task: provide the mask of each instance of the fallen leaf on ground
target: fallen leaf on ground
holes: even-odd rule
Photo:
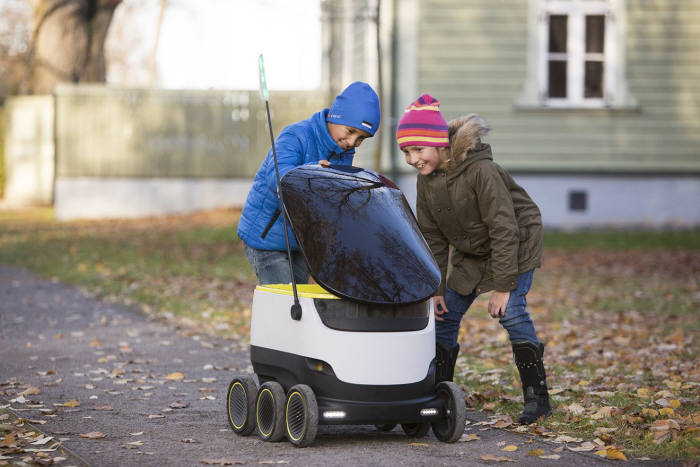
[[[466,442],[480,439],[478,435],[471,433],[473,434],[466,434],[462,435],[458,441],[462,442]]]
[[[512,425],[513,425],[513,421],[511,417],[507,415],[500,420],[496,423],[493,426],[497,428],[506,428]]]
[[[597,446],[593,443],[587,441],[578,446],[567,446],[568,449],[572,451],[579,452],[586,452],[594,450]]]
[[[169,380],[182,380],[184,377],[183,373],[179,372],[175,372],[166,376],[166,379]]]
[[[513,445],[507,445],[501,449],[502,451],[511,452],[515,451],[519,448],[517,446]]]
[[[182,409],[187,408],[191,405],[190,404],[189,402],[175,401],[169,405],[170,408],[177,409]]]
[[[10,434],[5,435],[4,439],[0,442],[0,446],[4,447],[8,447],[14,445],[16,442],[14,435],[14,434],[10,433]]]
[[[571,443],[569,442],[575,443],[583,441],[581,438],[577,438],[565,435],[561,435],[556,437],[553,441],[557,443]]]
[[[679,430],[681,426],[675,420],[671,419],[666,419],[664,420],[657,420],[652,423],[651,430],[654,431],[658,431]]]
[[[103,411],[110,411],[114,410],[111,406],[107,405],[98,405],[91,407],[90,410]]]
[[[186,443],[197,443],[199,442],[194,439],[190,438],[184,438],[186,439],[182,439],[181,442]]]
[[[613,447],[606,447],[607,455],[607,459],[618,460],[627,461],[627,459],[624,453],[617,449]]]
[[[585,412],[585,408],[579,404],[575,403],[574,403],[564,408],[566,409],[565,410],[575,415],[579,415],[584,413]]]
[[[561,456],[557,454],[551,454],[549,455],[545,455],[537,456],[542,459],[556,460],[560,459]]]
[[[148,417],[149,419],[164,418],[165,418],[165,415],[157,414],[149,414]]]
[[[214,465],[226,465],[243,464],[246,462],[233,459],[227,459],[223,458],[221,459],[203,459],[199,461],[203,464]]]
[[[681,383],[676,381],[674,381],[666,380],[665,383],[668,387],[673,389],[677,389],[681,387]]]
[[[504,456],[496,456],[488,454],[489,455],[484,455],[480,457],[481,459],[486,461],[503,462],[515,462],[515,460],[511,458]]]
[[[46,436],[42,435],[38,438],[29,444],[36,445],[43,445],[47,443],[53,439],[55,437],[51,436]]]
[[[36,395],[40,393],[40,392],[39,388],[32,386],[31,386],[25,390],[19,393],[19,395],[24,396]]]
[[[94,439],[99,439],[107,437],[104,433],[100,432],[90,432],[88,433],[79,435],[83,438]]]
[[[428,443],[412,442],[408,444],[411,446],[429,446],[429,444]]]
[[[69,407],[76,407],[82,405],[77,400],[73,399],[71,399],[71,400],[62,404],[62,406]]]
[[[535,449],[528,452],[528,456],[539,456],[545,454],[545,450],[541,449]]]
[[[616,448],[612,446],[606,446],[606,449],[597,451],[593,453],[601,457],[605,457],[612,460],[620,460],[627,461],[626,455]]]
[[[599,419],[612,416],[615,411],[618,410],[614,407],[610,406],[607,406],[600,408],[595,414],[591,415],[591,418],[596,420]]]

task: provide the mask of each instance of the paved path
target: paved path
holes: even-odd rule
[[[523,465],[601,465],[607,462],[595,456],[563,450],[560,460],[546,460],[526,455],[529,451],[540,448],[551,455],[558,446],[538,438],[475,424],[483,415],[473,413],[466,432],[479,435],[476,441],[443,444],[432,436],[418,440],[406,438],[399,428],[383,434],[370,426],[348,427],[321,427],[314,446],[303,449],[295,448],[286,442],[264,443],[255,436],[239,437],[229,430],[225,412],[225,393],[233,372],[251,372],[247,344],[214,339],[177,330],[169,325],[148,320],[144,315],[122,306],[92,299],[73,287],[47,281],[21,269],[0,266],[0,405],[6,405],[30,384],[40,389],[39,393],[11,403],[11,409],[27,419],[47,421],[38,427],[48,435],[63,440],[63,445],[89,464],[97,466],[154,465],[201,465],[202,460],[235,460],[250,465],[265,463],[318,466],[339,465],[487,465],[481,455],[506,456]],[[107,435],[100,439],[87,439],[79,435],[98,431]],[[501,452],[504,443],[519,446],[516,452]],[[183,373],[182,380],[170,380],[165,377],[177,372]],[[171,409],[170,405],[177,402],[187,408]]]

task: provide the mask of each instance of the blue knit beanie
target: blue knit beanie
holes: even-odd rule
[[[366,83],[357,81],[351,84],[339,95],[337,96],[328,113],[327,121],[336,124],[344,125],[363,130],[373,136],[377,130],[380,122],[380,110],[378,97],[374,90]]]

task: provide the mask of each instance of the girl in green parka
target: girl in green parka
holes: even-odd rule
[[[408,107],[398,126],[397,141],[406,158],[406,162],[418,170],[416,207],[418,223],[442,271],[442,283],[433,299],[436,319],[437,380],[452,380],[459,347],[457,339],[462,317],[479,294],[493,291],[487,310],[508,332],[522,384],[525,408],[519,418],[519,423],[528,424],[551,413],[544,366],[542,361],[544,346],[538,339],[533,323],[526,309],[526,296],[532,284],[534,269],[541,265],[542,226],[539,208],[506,171],[493,161],[490,145],[481,142],[481,136],[488,134],[489,128],[483,119],[474,114],[458,118],[447,124],[439,110],[439,101],[425,93]],[[452,268],[447,278],[448,261]],[[450,244],[454,250],[449,254]]]

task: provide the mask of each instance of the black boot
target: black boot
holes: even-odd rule
[[[436,343],[436,384],[442,381],[453,381],[454,371],[455,366],[460,347],[458,344],[451,349],[447,349],[439,343]]]
[[[542,416],[546,417],[552,413],[547,387],[545,370],[542,359],[544,350],[544,344],[537,345],[528,341],[523,341],[512,344],[515,363],[519,371],[521,380],[524,398],[524,409],[518,419],[519,424],[528,424],[532,423]]]

